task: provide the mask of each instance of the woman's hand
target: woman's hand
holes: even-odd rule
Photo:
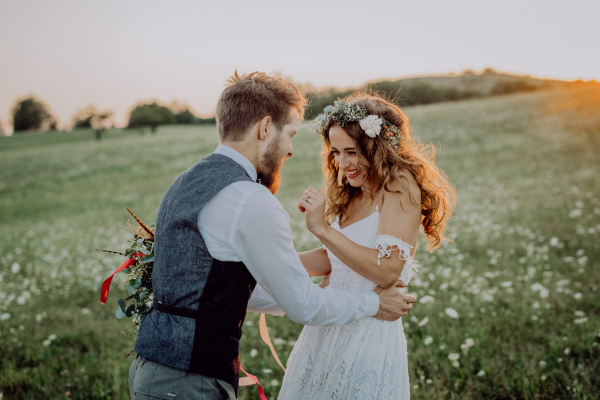
[[[324,218],[325,208],[325,196],[310,185],[307,190],[306,189],[298,205],[299,211],[306,213],[306,226],[309,231],[319,238],[321,233],[329,226]]]

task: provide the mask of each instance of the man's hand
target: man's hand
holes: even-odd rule
[[[331,273],[327,274],[329,275],[326,275],[322,282],[319,285],[319,287],[323,289],[329,285],[329,281]]]
[[[412,303],[416,303],[416,297],[402,293],[395,286],[385,289],[378,286],[373,290],[378,294],[380,302],[378,311],[374,318],[387,321],[394,321],[407,315],[412,308]]]

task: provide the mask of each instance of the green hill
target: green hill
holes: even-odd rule
[[[458,75],[453,74],[434,76],[424,76],[410,77],[393,80],[376,80],[357,87],[341,89],[329,88],[309,92],[308,96],[311,101],[306,115],[313,117],[320,113],[325,106],[332,104],[335,99],[344,97],[356,91],[368,91],[372,90],[382,93],[400,106],[408,106],[485,97],[515,93],[565,87],[576,85],[586,84],[592,87],[600,87],[599,83],[595,81],[584,82],[578,81],[567,81],[535,78],[528,75],[517,75],[498,72],[489,68],[479,73],[472,71],[465,71]]]

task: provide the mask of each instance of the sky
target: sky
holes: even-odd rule
[[[128,111],[136,102],[154,99],[167,103],[177,100],[190,105],[195,112],[206,116],[214,112],[218,98],[228,78],[236,68],[241,72],[276,71],[299,82],[322,86],[348,87],[382,78],[394,79],[407,76],[458,73],[466,69],[479,71],[489,66],[499,71],[546,78],[600,80],[600,1],[506,0],[496,2],[463,0],[447,1],[419,0],[311,1],[152,0],[104,1],[50,0],[0,0],[0,121],[5,130],[10,130],[10,111],[17,98],[33,94],[45,101],[59,121],[59,127],[69,127],[74,113],[89,104],[115,111],[117,126],[126,124]]]

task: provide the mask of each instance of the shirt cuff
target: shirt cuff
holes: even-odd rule
[[[365,292],[366,298],[365,315],[371,317],[372,317],[378,313],[379,309],[379,296],[373,291]]]

